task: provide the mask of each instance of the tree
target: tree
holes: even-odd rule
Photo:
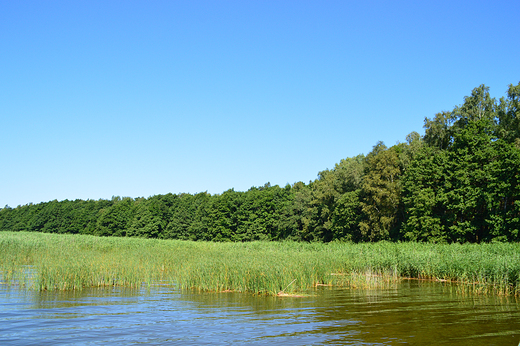
[[[279,232],[278,239],[285,239],[299,241],[308,241],[313,240],[312,232],[310,228],[313,213],[313,209],[311,203],[312,195],[310,186],[300,181],[296,183],[290,188],[290,192],[287,203],[282,211],[282,213],[278,225]]]
[[[401,169],[398,154],[395,147],[387,148],[382,142],[378,142],[370,153],[366,156],[365,171],[362,186],[361,208],[363,213],[363,219],[359,224],[362,236],[367,240],[374,241],[388,239],[397,235],[399,224],[398,213],[401,207],[400,190],[400,185]]]
[[[444,112],[437,113],[433,119],[425,118],[424,123],[425,132],[424,141],[427,145],[443,150],[448,148],[452,141],[452,131],[451,127],[453,123],[454,119],[452,112],[442,111]]]
[[[471,96],[465,97],[463,104],[457,107],[442,119],[446,126],[440,126],[441,121],[425,121],[426,132],[425,141],[430,148],[424,148],[407,169],[403,181],[403,198],[407,213],[407,218],[404,227],[405,239],[439,241],[473,242],[517,239],[519,226],[518,199],[519,195],[518,176],[520,170],[519,149],[514,145],[516,133],[515,127],[518,111],[518,88],[510,86],[507,101],[502,98],[498,106],[495,99],[491,98],[487,87],[482,85],[473,90]]]
[[[116,197],[117,198],[113,198],[114,204],[106,209],[100,211],[100,216],[97,221],[96,228],[94,234],[100,236],[125,236],[132,222],[135,210],[133,200],[132,198],[126,197],[121,199]]]
[[[451,169],[448,153],[444,151],[431,147],[424,147],[417,154],[406,170],[402,180],[402,187],[403,201],[406,212],[406,218],[401,231],[402,237],[407,240],[419,241],[446,242],[449,240],[447,225],[447,197],[446,193],[451,185],[449,182],[449,173]]]
[[[332,214],[332,225],[331,229],[332,233],[332,240],[353,241],[359,241],[363,239],[359,228],[359,224],[362,219],[362,210],[359,197],[361,192],[360,188],[355,190],[346,192],[340,196],[336,203],[335,209]]]
[[[194,240],[205,239],[209,239],[207,235],[207,226],[203,221],[206,217],[206,206],[208,203],[211,196],[208,193],[205,192],[194,195],[184,193],[172,200],[170,208],[170,216],[165,230],[161,236],[162,238],[171,239]]]
[[[515,144],[517,148],[520,148],[520,82],[518,85],[514,86],[510,84],[507,93],[507,98],[501,98],[497,110],[497,115],[499,122],[497,130],[497,137],[503,139],[509,143]]]

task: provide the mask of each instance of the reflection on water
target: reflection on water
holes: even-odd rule
[[[182,292],[170,287],[159,286],[151,289],[87,289],[82,291],[54,292],[21,291],[0,285],[0,345],[111,344],[246,344],[261,345],[271,343],[290,345],[398,345],[402,344],[421,345],[518,345],[520,338],[520,303],[514,298],[489,297],[457,294],[452,286],[435,283],[410,281],[382,290],[355,290],[323,287],[312,292],[312,296],[301,298],[255,296],[235,293],[206,293]]]

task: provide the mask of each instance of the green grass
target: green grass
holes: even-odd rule
[[[503,243],[489,244],[445,245],[418,243],[391,243],[387,242],[358,244],[340,243],[257,242],[245,243],[220,243],[130,238],[103,238],[90,236],[13,232],[0,232],[0,268],[3,282],[39,290],[64,290],[88,287],[123,286],[134,287],[149,286],[159,283],[176,285],[183,289],[193,289],[205,291],[233,291],[275,295],[282,291],[289,293],[303,292],[318,285],[329,285],[355,287],[376,287],[395,282],[403,278],[430,279],[457,283],[463,292],[469,292],[504,295],[520,295],[520,244]]]

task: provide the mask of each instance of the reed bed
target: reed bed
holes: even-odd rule
[[[392,284],[404,279],[422,279],[456,283],[461,292],[506,295],[520,295],[520,244],[505,243],[487,244],[462,244],[391,243],[387,242],[358,244],[344,243],[255,242],[245,243],[221,243],[131,238],[107,238],[79,235],[65,235],[18,232],[0,232],[0,262],[1,280],[5,283],[38,290],[65,290],[92,287],[122,286],[133,287],[151,286],[159,283],[175,285],[183,289],[192,289],[204,291],[232,291],[274,295],[300,293],[320,285],[343,286],[357,288],[379,287]]]

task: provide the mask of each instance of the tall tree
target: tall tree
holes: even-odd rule
[[[499,123],[497,131],[497,136],[505,140],[506,142],[515,144],[520,149],[520,82],[518,85],[514,86],[510,84],[507,93],[507,98],[501,98],[497,109],[497,116],[499,120]]]
[[[374,241],[388,239],[397,235],[399,226],[398,213],[401,205],[400,192],[400,183],[401,171],[399,159],[397,151],[395,147],[387,148],[382,142],[378,142],[371,152],[366,156],[365,172],[362,185],[362,190],[361,207],[364,215],[363,219],[359,224],[362,236],[367,240]]]
[[[448,217],[446,208],[447,198],[447,192],[451,185],[448,180],[451,168],[448,153],[433,147],[423,147],[416,155],[404,174],[402,181],[403,202],[405,207],[405,211],[406,218],[401,230],[401,234],[404,239],[416,241],[447,242],[449,238],[446,218]]]

